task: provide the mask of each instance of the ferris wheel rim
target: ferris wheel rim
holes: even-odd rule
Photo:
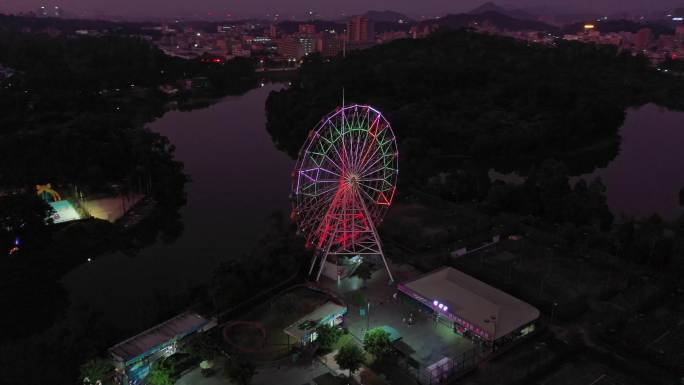
[[[364,111],[372,115],[382,126],[383,135],[388,135],[386,144],[391,150],[391,165],[388,178],[372,178],[372,174],[387,170],[386,164],[374,170],[364,170],[359,180],[359,191],[367,197],[360,196],[366,204],[370,203],[371,220],[375,222],[381,222],[395,194],[398,174],[398,150],[395,135],[390,123],[380,111],[369,105],[361,104],[351,104],[343,107],[339,107],[322,118],[313,129],[309,131],[306,141],[300,150],[292,175],[291,199],[293,212],[293,219],[297,222],[298,230],[305,232],[314,232],[320,220],[316,218],[305,219],[304,216],[317,216],[323,213],[326,206],[330,204],[338,188],[335,186],[336,180],[320,180],[309,177],[312,181],[311,185],[330,183],[330,188],[312,196],[301,193],[299,186],[303,173],[312,171],[306,168],[312,161],[312,148],[322,136],[322,131],[334,126],[333,121],[340,118],[343,125],[347,114],[357,119],[360,111]],[[373,190],[379,194],[388,193],[385,202],[381,203],[372,197]],[[363,134],[366,139],[374,123],[371,123],[370,118],[364,122],[367,128]],[[322,169],[326,172],[341,178],[342,176],[330,170]],[[374,183],[384,183],[382,192]],[[378,157],[374,163],[379,163],[382,158]],[[320,164],[316,173],[320,173],[321,169]],[[333,160],[329,158],[330,163],[335,164]],[[365,176],[371,178],[366,180]]]

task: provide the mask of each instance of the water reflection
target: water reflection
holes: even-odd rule
[[[184,229],[180,237],[169,244],[158,241],[132,258],[119,253],[104,256],[88,264],[82,265],[65,276],[64,283],[71,292],[74,304],[88,304],[105,313],[105,318],[123,327],[137,328],[145,326],[158,313],[173,308],[178,293],[209,280],[216,263],[252,248],[269,223],[269,214],[278,209],[287,211],[292,160],[275,148],[265,128],[264,104],[269,92],[283,86],[270,84],[237,97],[229,97],[207,108],[188,112],[172,111],[150,125],[151,129],[167,136],[176,147],[176,158],[184,163],[186,173],[192,178],[187,188],[188,202],[180,214]],[[149,308],[151,301],[156,308]]]
[[[678,194],[684,183],[684,113],[665,110],[651,104],[629,111],[625,123],[620,132],[622,138],[619,155],[606,167],[581,176],[585,178],[601,177],[607,188],[607,202],[611,210],[618,215],[622,213],[639,217],[656,213],[665,218],[673,219],[683,211],[679,206]]]
[[[649,104],[628,111],[625,122],[619,132],[621,139],[617,155],[606,166],[597,168],[593,172],[582,173],[577,177],[571,178],[571,184],[582,178],[589,181],[599,176],[607,188],[607,204],[614,214],[641,217],[657,214],[667,219],[674,219],[682,213],[682,209],[679,205],[679,192],[684,186],[684,113],[666,110],[653,104]],[[492,180],[501,180],[508,183],[524,183],[525,177],[515,172],[505,173],[490,170],[489,175]],[[571,170],[583,169],[572,163],[567,163]],[[609,152],[611,147],[597,144],[596,149],[605,148]]]

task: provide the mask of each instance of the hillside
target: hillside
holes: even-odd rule
[[[385,22],[396,23],[400,20],[407,22],[413,22],[413,19],[401,13],[388,10],[382,11],[375,11],[371,10],[362,15],[375,22]]]
[[[487,2],[466,13],[475,15],[480,14],[493,12],[497,13],[513,18],[523,20],[536,20],[536,16],[526,11],[519,9],[507,9],[497,5],[491,2]]]
[[[432,25],[437,25],[444,28],[453,29],[458,29],[468,27],[472,22],[482,23],[486,21],[491,23],[501,30],[520,31],[524,31],[528,30],[535,31],[555,31],[556,28],[542,22],[531,20],[521,20],[496,12],[485,12],[476,14],[449,14],[437,20],[427,20],[420,23],[421,26]]]
[[[578,159],[564,159],[575,172],[590,170],[597,165],[604,164],[616,154],[617,146],[586,156],[577,156],[577,151],[601,140],[617,142],[616,132],[623,122],[625,108],[650,102],[682,108],[684,104],[684,81],[666,77],[649,67],[646,59],[617,54],[613,48],[561,41],[557,48],[524,43],[506,38],[463,31],[438,33],[423,40],[402,40],[351,54],[347,58],[325,62],[317,58],[308,60],[301,70],[300,79],[288,89],[272,93],[267,102],[267,128],[280,148],[295,157],[309,130],[319,119],[338,105],[344,87],[348,102],[369,103],[380,109],[392,123],[400,142],[402,176],[417,181],[459,165],[455,160],[466,157],[491,166],[527,171],[529,167],[549,157],[566,158],[572,154]]]

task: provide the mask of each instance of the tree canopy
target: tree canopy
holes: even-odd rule
[[[272,92],[267,101],[267,128],[280,148],[295,157],[308,133],[322,117],[339,105],[343,88],[347,102],[368,103],[379,109],[391,123],[399,141],[401,178],[399,183],[420,183],[440,172],[456,169],[466,159],[505,171],[519,170],[525,173],[532,166],[552,156],[565,163],[573,174],[583,173],[605,164],[618,153],[616,130],[622,125],[627,107],[650,102],[681,109],[684,105],[684,79],[664,75],[650,66],[646,58],[618,52],[612,47],[561,41],[553,46],[545,46],[462,30],[436,33],[425,39],[396,41],[370,49],[351,53],[345,58],[325,60],[314,55],[306,59],[297,82],[287,89]],[[590,149],[598,142],[604,144],[600,151]]]
[[[349,342],[341,347],[337,353],[334,358],[338,365],[343,369],[349,370],[349,376],[351,377],[352,374],[360,368],[364,361],[364,352],[357,344],[353,342]]]
[[[95,358],[88,361],[80,367],[81,378],[84,384],[102,384],[106,378],[110,375],[113,369],[113,366],[110,360],[99,358]]]
[[[378,328],[374,328],[366,332],[363,339],[364,349],[368,352],[372,354],[377,358],[381,358],[385,356],[390,353],[392,348],[389,333],[382,329]]]
[[[149,374],[147,378],[146,378],[149,383],[153,385],[174,385],[177,380],[177,375],[175,367],[168,361],[163,359],[160,359],[153,364]]]
[[[235,382],[239,385],[249,385],[252,379],[257,372],[254,364],[240,356],[232,356],[227,362],[225,369],[225,374],[227,378]]]
[[[343,333],[341,329],[337,327],[324,324],[326,325],[320,325],[316,330],[317,336],[318,336],[316,340],[319,344],[320,348],[326,351],[332,349],[333,347],[341,337]]]

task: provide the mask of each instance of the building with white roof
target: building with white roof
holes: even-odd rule
[[[526,334],[533,330],[535,321],[539,318],[540,313],[536,308],[508,294],[458,270],[450,267],[444,267],[407,282],[398,284],[398,289],[411,298],[418,301],[432,310],[440,321],[450,323],[458,333],[466,334],[492,342],[498,341],[504,337],[515,338]]]

